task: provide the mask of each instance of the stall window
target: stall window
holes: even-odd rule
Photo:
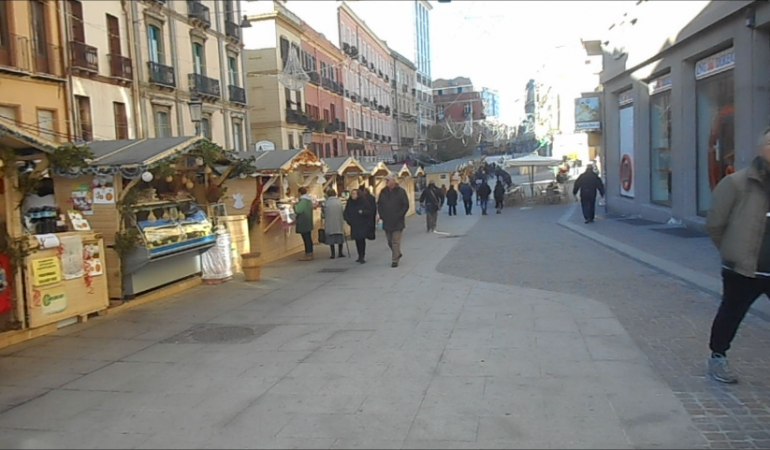
[[[723,177],[733,172],[735,160],[734,149],[734,79],[732,70],[697,81],[696,89],[697,145],[697,198],[698,214],[705,216],[710,206],[712,191]]]
[[[666,206],[671,206],[672,181],[671,158],[671,90],[651,96],[650,103],[651,178],[651,202]]]

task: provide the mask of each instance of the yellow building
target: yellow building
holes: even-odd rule
[[[68,114],[67,86],[63,61],[62,31],[57,1],[26,0],[0,1],[0,115],[14,121],[23,130],[52,141],[59,142],[68,140],[70,133]]]

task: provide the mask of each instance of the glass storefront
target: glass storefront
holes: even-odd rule
[[[660,205],[671,206],[672,181],[671,146],[671,90],[653,95],[650,99],[650,119],[651,167],[651,202]]]
[[[734,81],[733,70],[729,70],[697,81],[696,95],[697,135],[697,200],[698,214],[703,216],[707,214],[711,201],[711,193],[721,179],[734,171]]]

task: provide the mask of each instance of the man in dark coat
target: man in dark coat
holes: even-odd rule
[[[446,201],[448,206],[449,212],[449,216],[457,216],[457,208],[456,208],[458,200],[458,193],[455,189],[454,185],[450,185],[449,189],[446,195]]]
[[[464,182],[459,185],[459,191],[462,196],[464,204],[466,215],[472,215],[472,209],[473,203],[472,199],[473,193],[473,189],[471,185]]]
[[[478,200],[482,210],[482,215],[487,215],[487,210],[489,198],[492,192],[488,184],[486,179],[484,179],[481,184],[477,189],[477,200]]]
[[[579,176],[575,182],[573,190],[573,195],[577,196],[578,191],[580,191],[580,198],[585,224],[594,222],[595,214],[595,207],[597,190],[603,198],[605,194],[603,182],[595,172],[592,165],[588,165],[584,173]]]
[[[376,235],[377,217],[377,201],[375,197],[368,188],[364,187],[359,188],[363,197],[369,206],[370,212],[370,227],[366,239],[371,240],[375,240]]]
[[[443,207],[443,199],[444,197],[440,189],[436,186],[434,181],[431,180],[427,188],[422,193],[419,200],[420,204],[424,207],[426,214],[427,232],[431,232],[435,230],[437,223],[438,211]]]
[[[388,244],[392,251],[392,262],[391,267],[397,268],[402,255],[400,248],[402,233],[405,227],[405,218],[410,206],[410,202],[406,191],[397,184],[395,175],[391,174],[386,177],[387,186],[380,194],[378,201],[378,209],[380,217],[383,222],[383,228],[386,234]]]
[[[495,205],[497,214],[501,214],[504,204],[505,189],[503,186],[502,181],[498,180],[495,187],[494,192]]]
[[[367,200],[362,192],[358,189],[351,191],[351,196],[348,200],[344,212],[344,219],[349,224],[351,231],[351,238],[355,241],[358,254],[358,258],[356,262],[365,264],[366,240],[370,233],[372,224],[372,218],[374,215],[371,204]]]

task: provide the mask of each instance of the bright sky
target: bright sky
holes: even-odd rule
[[[512,125],[525,105],[514,101],[522,97],[527,81],[533,77],[551,49],[559,45],[584,39],[597,39],[603,36],[609,25],[619,19],[623,12],[634,5],[635,0],[615,1],[487,1],[453,0],[450,4],[432,1],[431,24],[432,66],[433,78],[470,77],[476,89],[484,87],[497,90],[500,95],[501,120]],[[360,17],[384,40],[405,56],[413,59],[414,51],[410,48],[399,48],[399,33],[413,33],[412,29],[405,30],[404,23],[405,6],[403,1],[390,1],[361,0],[348,2]],[[319,31],[334,37],[332,41],[338,44],[335,32],[336,23],[329,23],[337,17],[325,11],[336,9],[337,1],[287,1],[286,6]]]

